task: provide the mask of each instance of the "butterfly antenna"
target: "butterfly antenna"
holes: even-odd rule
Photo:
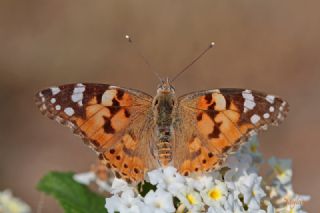
[[[170,82],[171,83],[175,80],[182,74],[186,71],[195,63],[210,50],[215,44],[214,42],[211,42],[209,46],[200,54],[194,59],[185,67],[172,78]]]
[[[157,72],[153,71],[153,70],[150,64],[146,58],[145,56],[144,58],[144,56],[135,45],[135,44],[129,35],[125,35],[125,37],[127,40],[133,47],[138,54],[139,56],[147,66],[152,73],[158,78],[161,83],[163,83],[163,81]]]

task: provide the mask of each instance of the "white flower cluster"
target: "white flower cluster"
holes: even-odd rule
[[[6,190],[2,191],[0,191],[0,213],[31,213],[31,208],[24,202],[18,198],[14,197],[13,196],[11,192],[12,191]]]
[[[94,172],[75,175],[75,179],[79,182],[86,184],[93,181],[98,185],[101,190],[107,191],[110,195],[106,200],[105,206],[108,212],[133,213],[171,213],[175,212],[180,213],[185,212],[234,213],[238,212],[261,213],[288,212],[304,212],[301,207],[305,201],[309,200],[309,196],[299,196],[293,192],[291,183],[292,173],[290,160],[280,160],[272,157],[269,161],[271,168],[267,175],[263,178],[258,175],[259,168],[263,161],[262,154],[257,151],[258,143],[257,137],[253,136],[242,148],[238,153],[230,156],[220,170],[215,171],[198,176],[186,177],[180,175],[175,168],[171,167],[161,168],[148,172],[147,176],[147,180],[154,188],[142,196],[141,190],[136,187],[128,185],[125,181],[115,178],[103,182],[96,176]]]

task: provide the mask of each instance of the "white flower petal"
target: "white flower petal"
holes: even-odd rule
[[[174,212],[175,210],[175,208],[173,202],[173,197],[170,193],[165,191],[161,188],[160,188],[155,191],[150,190],[144,198],[144,202],[148,205],[152,206],[154,209],[155,210],[163,211],[168,212]]]
[[[165,168],[160,168],[152,171],[148,173],[148,176],[151,184],[156,185],[161,188],[166,189],[170,186],[170,184],[180,183],[184,183],[185,182],[185,178],[178,173],[176,168],[170,166]]]
[[[129,190],[130,189],[132,189],[125,180],[117,178],[116,177],[113,181],[111,188],[111,191],[113,194]]]
[[[74,175],[73,178],[76,181],[83,184],[88,185],[92,182],[96,180],[96,176],[94,172],[86,172],[84,173],[79,173]]]
[[[288,159],[278,159],[274,157],[273,157],[268,160],[269,164],[272,168],[274,173],[279,181],[283,184],[287,184],[291,182],[292,178],[292,165],[291,167],[292,161]]]
[[[2,191],[0,191],[0,212],[9,213],[31,213],[31,209],[28,204],[27,204],[20,199],[13,196],[11,192],[12,191],[6,190]]]

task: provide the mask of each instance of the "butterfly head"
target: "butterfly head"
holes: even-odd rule
[[[161,80],[161,84],[158,85],[157,93],[153,101],[153,105],[156,109],[156,111],[164,109],[164,110],[170,114],[174,107],[176,102],[177,102],[175,93],[175,89],[170,83],[169,77],[164,80]]]
[[[175,89],[170,83],[170,82],[169,78],[164,79],[166,80],[161,80],[161,84],[159,84],[157,90],[157,94],[167,94],[169,93],[173,94],[175,93]]]

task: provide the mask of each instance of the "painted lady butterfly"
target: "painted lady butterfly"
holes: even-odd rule
[[[36,95],[36,102],[43,114],[69,127],[78,135],[94,150],[99,154],[100,159],[104,161],[106,166],[114,171],[117,176],[133,182],[143,181],[145,172],[160,166],[172,165],[178,169],[181,174],[188,175],[193,172],[203,172],[218,168],[227,156],[232,152],[238,150],[240,145],[251,135],[262,129],[266,129],[268,125],[276,125],[283,120],[288,110],[288,103],[277,97],[254,91],[241,89],[222,89],[208,90],[187,94],[178,98],[173,87],[167,78],[158,88],[155,98],[140,91],[102,84],[92,84],[88,83],[70,84],[43,90]]]

